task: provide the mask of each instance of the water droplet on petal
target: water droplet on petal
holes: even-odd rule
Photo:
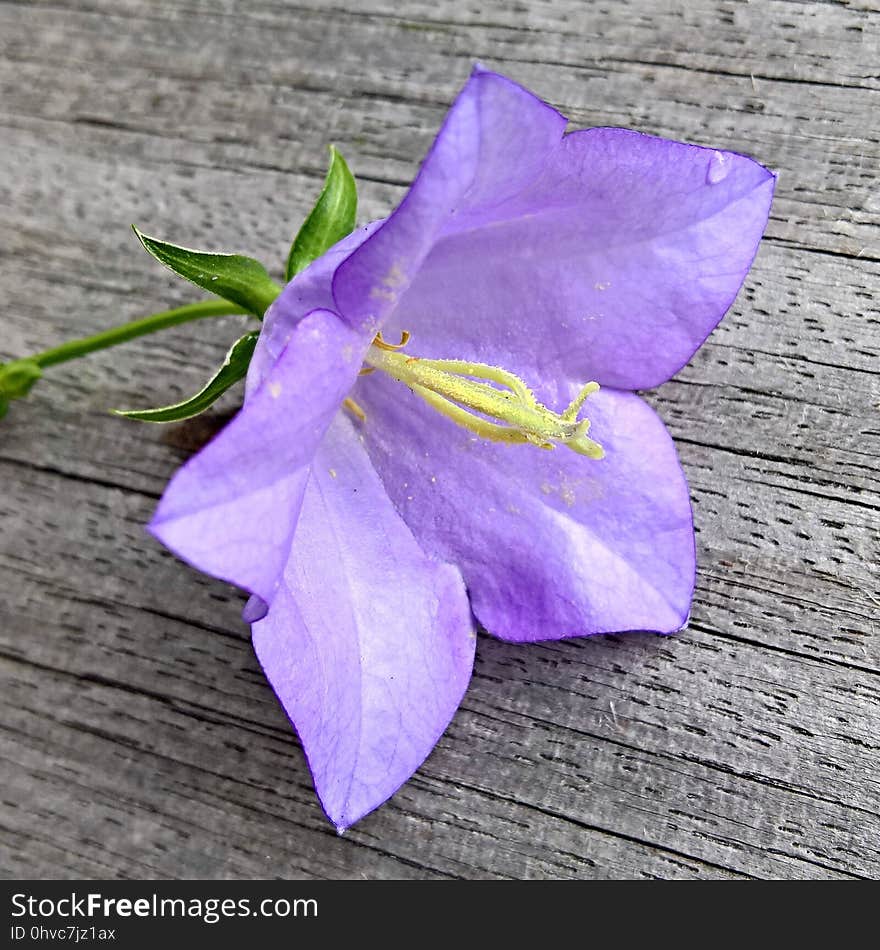
[[[250,597],[242,611],[242,620],[246,623],[252,624],[257,622],[265,617],[268,613],[269,605],[258,596],[254,594]]]
[[[722,152],[714,151],[708,162],[706,177],[706,182],[711,185],[718,184],[730,173],[732,156]]]

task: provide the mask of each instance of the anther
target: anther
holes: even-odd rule
[[[366,357],[366,370],[379,369],[406,385],[435,409],[457,424],[487,440],[518,444],[529,443],[545,449],[551,449],[560,443],[580,454],[599,460],[604,454],[602,447],[587,436],[590,425],[589,419],[578,420],[578,415],[588,397],[600,388],[596,382],[587,383],[561,415],[539,403],[530,389],[515,375],[501,368],[482,363],[459,360],[421,358],[398,352],[410,340],[410,333],[404,332],[398,345],[387,344],[378,333]]]
[[[343,406],[355,417],[361,422],[366,421],[366,414],[362,407],[351,397],[347,397],[343,402]]]

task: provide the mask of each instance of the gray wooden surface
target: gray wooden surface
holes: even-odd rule
[[[474,59],[505,72],[567,112],[575,126],[613,124],[750,153],[780,173],[772,220],[753,270],[732,312],[680,376],[649,397],[675,436],[692,489],[698,533],[699,579],[692,624],[674,639],[638,635],[520,647],[480,638],[474,680],[458,715],[428,762],[390,803],[338,838],[316,804],[301,751],[252,654],[238,592],[186,569],[142,531],[169,476],[221,418],[160,430],[111,418],[107,407],[154,404],[195,390],[241,328],[237,318],[186,327],[55,370],[0,426],[0,757],[0,873],[8,877],[343,877],[347,878],[880,877],[880,644],[878,640],[878,361],[880,17],[872,2],[741,2],[390,0],[251,0],[55,0],[49,3],[0,2],[0,330],[0,359],[22,355],[192,297],[139,249],[128,223],[186,244],[240,250],[277,263],[322,181],[328,141],[338,144],[360,181],[363,220],[385,214],[398,200]]]

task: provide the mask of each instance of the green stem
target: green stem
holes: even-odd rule
[[[144,335],[197,319],[234,314],[249,314],[244,308],[223,300],[207,300],[156,313],[149,316],[91,336],[65,343],[27,358],[29,362],[43,368],[78,358],[98,350],[114,346]]]

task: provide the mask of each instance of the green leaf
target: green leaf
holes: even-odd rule
[[[330,145],[331,159],[323,188],[313,208],[300,229],[292,245],[287,262],[286,277],[288,281],[335,244],[354,230],[356,220],[357,202],[356,183],[344,159],[335,147]]]
[[[211,253],[191,249],[164,242],[148,236],[132,225],[134,232],[147,251],[159,261],[180,276],[224,299],[240,306],[261,318],[269,306],[282,290],[270,277],[263,265],[251,258],[240,255]]]
[[[201,391],[189,399],[179,403],[165,407],[146,410],[112,410],[113,414],[140,421],[158,423],[166,423],[184,420],[197,415],[209,408],[224,392],[246,375],[259,335],[258,331],[253,331],[240,338],[229,350],[221,367],[215,375]]]

